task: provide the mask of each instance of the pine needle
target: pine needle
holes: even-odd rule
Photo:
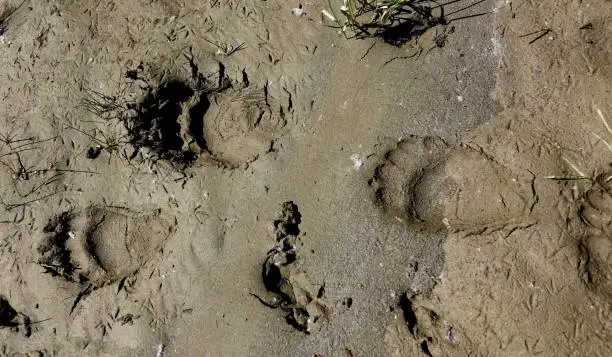
[[[612,137],[612,129],[605,118],[601,110],[599,109],[597,109],[597,112],[600,118],[607,130],[611,137]]]
[[[564,157],[563,156],[563,160],[567,162],[574,171],[578,174],[580,178],[588,178],[589,176],[587,175],[579,169],[577,165],[573,164],[570,160]]]

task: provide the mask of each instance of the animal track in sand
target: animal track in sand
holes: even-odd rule
[[[583,251],[586,255],[586,262],[587,284],[592,288],[612,298],[612,171],[598,175],[593,185],[584,195],[581,201],[580,214],[581,220],[587,224],[591,231],[581,241]]]
[[[231,89],[214,96],[204,118],[203,133],[207,148],[216,159],[231,166],[235,166],[253,161],[262,155],[271,151],[274,141],[285,133],[288,125],[292,120],[292,103],[290,94],[285,103],[279,103],[269,95],[266,87],[262,88],[249,87],[239,90]]]
[[[41,255],[40,264],[51,274],[61,276],[70,281],[91,284],[95,289],[135,274],[162,249],[165,242],[174,230],[175,224],[173,219],[162,215],[159,211],[144,213],[138,213],[125,209],[94,205],[77,212],[65,212],[48,223],[44,230],[45,236],[39,248]]]
[[[477,150],[463,146],[451,146],[440,138],[427,136],[411,136],[398,143],[396,148],[388,153],[385,161],[376,171],[374,182],[377,199],[386,212],[400,220],[424,230],[437,231],[445,228],[452,231],[458,231],[502,227],[520,217],[530,206],[532,195],[528,188],[513,177],[512,172]]]
[[[233,87],[228,78],[224,77],[217,86],[199,83],[192,84],[188,81],[173,80],[162,84],[155,89],[151,89],[145,98],[138,104],[134,106],[134,114],[125,121],[131,142],[137,150],[134,155],[142,148],[149,148],[157,158],[164,159],[184,167],[192,165],[202,154],[209,154],[214,160],[230,167],[252,162],[260,156],[273,150],[273,142],[284,134],[293,120],[293,105],[291,95],[287,94],[282,103],[269,94],[266,86],[257,88],[249,84],[247,80]]]

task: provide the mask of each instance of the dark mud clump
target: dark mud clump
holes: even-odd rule
[[[152,151],[154,159],[160,159],[168,161],[184,168],[191,165],[202,153],[210,153],[204,134],[204,118],[209,110],[213,96],[232,87],[232,83],[226,74],[224,66],[220,63],[217,80],[213,80],[201,73],[198,66],[193,59],[190,58],[191,76],[184,80],[177,78],[162,82],[156,85],[148,85],[148,91],[141,101],[128,105],[130,113],[124,122],[128,133],[130,143],[134,146],[135,150],[132,156],[136,156],[141,148],[147,148]],[[137,69],[125,75],[131,78],[140,78]]]
[[[17,332],[21,331],[26,337],[30,337],[32,331],[30,318],[24,314],[17,312],[10,304],[8,300],[4,296],[0,296],[0,328],[14,328]]]
[[[183,130],[184,122],[189,118],[184,118],[188,112],[184,114],[184,108],[196,92],[183,81],[174,80],[162,84],[156,89],[150,91],[140,103],[135,106],[136,115],[129,119],[127,126],[131,144],[138,149],[144,147],[151,149],[159,158],[183,165],[189,165],[197,158],[198,152],[188,147],[188,133]]]
[[[266,260],[263,265],[262,278],[265,286],[268,291],[276,295],[280,303],[288,305],[292,303],[292,288],[288,278],[287,273],[284,268],[294,263],[297,259],[297,253],[296,248],[299,238],[299,224],[301,221],[301,216],[296,205],[291,200],[282,204],[281,215],[278,219],[274,221],[276,240],[275,246],[268,252]]]
[[[10,324],[17,315],[17,313],[15,309],[9,304],[8,300],[4,297],[0,296],[0,326],[6,326],[10,325]]]
[[[281,209],[281,214],[279,218],[273,222],[275,227],[276,237],[277,241],[279,242],[286,238],[290,236],[298,236],[300,232],[299,226],[301,222],[301,215],[299,211],[297,206],[291,200],[282,204]]]
[[[297,248],[299,243],[299,225],[301,221],[301,216],[297,206],[293,202],[289,201],[282,204],[281,215],[274,221],[276,241],[275,247],[267,253],[267,257],[262,267],[262,280],[267,290],[274,298],[269,302],[257,297],[265,305],[272,308],[281,308],[285,313],[286,322],[298,330],[308,334],[311,332],[321,317],[327,316],[327,308],[322,299],[324,294],[324,286],[317,286],[309,282],[304,272],[297,271],[295,264],[297,260]]]

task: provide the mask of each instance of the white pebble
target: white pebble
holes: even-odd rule
[[[352,154],[350,158],[353,162],[353,168],[356,170],[360,169],[363,165],[364,164],[362,159],[361,159],[359,154]]]
[[[162,344],[158,344],[157,346],[156,344],[156,353],[155,357],[163,357],[164,347],[166,347]]]

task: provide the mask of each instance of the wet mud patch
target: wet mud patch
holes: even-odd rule
[[[285,314],[285,321],[298,330],[307,334],[315,330],[323,319],[328,317],[329,313],[327,305],[324,299],[324,287],[311,283],[306,274],[298,269],[296,265],[298,258],[297,250],[300,244],[299,231],[299,225],[302,220],[297,205],[290,201],[282,204],[281,214],[278,219],[274,221],[276,244],[267,254],[267,258],[262,266],[262,281],[271,298],[267,299],[254,295],[265,306],[275,309],[280,308]]]
[[[40,255],[39,264],[51,275],[63,278],[68,281],[77,283],[84,287],[84,292],[88,294],[97,289],[137,274],[140,269],[162,251],[165,242],[174,230],[175,220],[164,215],[159,211],[139,213],[124,209],[94,205],[79,211],[65,212],[50,220],[43,231],[44,236],[38,248]]]

